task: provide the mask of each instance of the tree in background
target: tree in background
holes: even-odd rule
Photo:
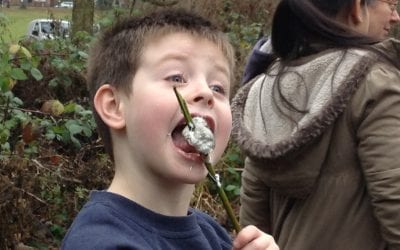
[[[72,37],[76,37],[75,36],[78,31],[84,31],[90,34],[93,34],[93,30],[94,10],[95,2],[92,0],[74,0],[74,4],[72,12]]]

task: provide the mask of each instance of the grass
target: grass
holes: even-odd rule
[[[2,36],[5,41],[16,41],[21,39],[26,34],[28,23],[32,20],[38,18],[48,18],[52,17],[56,19],[62,19],[71,20],[72,13],[72,9],[62,8],[33,7],[27,7],[26,9],[22,9],[17,6],[13,6],[10,8],[0,8],[0,15],[3,14],[9,19],[8,30],[11,32],[2,32],[1,36]]]

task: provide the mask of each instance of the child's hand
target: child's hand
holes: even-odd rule
[[[279,250],[279,248],[272,236],[265,233],[260,230],[257,227],[249,225],[251,226],[247,226],[240,231],[237,236],[233,242],[233,250]]]

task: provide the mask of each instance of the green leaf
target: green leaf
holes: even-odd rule
[[[55,58],[51,61],[51,65],[52,65],[60,71],[63,71],[66,67],[67,69],[67,63],[66,65],[65,61],[60,58]]]
[[[5,143],[1,145],[1,151],[4,152],[9,152],[11,148],[9,142],[5,142]]]
[[[25,60],[26,61],[23,61],[20,65],[21,68],[25,70],[29,70],[33,67],[32,66],[30,62]]]
[[[23,105],[23,101],[19,98],[17,97],[13,97],[12,99],[12,103],[18,106],[22,106]]]
[[[71,135],[73,135],[78,134],[82,132],[82,126],[81,126],[73,121],[71,120],[64,126],[66,126]]]
[[[78,139],[71,135],[71,141],[75,147],[79,149],[80,147],[81,149],[81,145]]]
[[[48,85],[51,87],[57,87],[59,84],[59,78],[57,77],[55,78],[54,78],[51,80],[50,80]]]
[[[83,127],[83,132],[86,137],[88,137],[92,136],[92,130],[88,127]]]
[[[10,135],[10,131],[7,129],[2,129],[2,131],[0,133],[0,142],[2,143],[6,143]]]
[[[11,71],[11,76],[13,79],[20,80],[24,80],[28,79],[26,75],[22,69],[20,68],[13,68]]]
[[[225,188],[226,191],[232,191],[238,188],[236,187],[238,186],[232,185],[227,185]]]
[[[67,104],[64,106],[64,113],[73,113],[75,112],[75,108],[77,105],[78,104],[72,102]]]
[[[80,51],[78,52],[79,56],[81,56],[83,58],[87,59],[88,58],[88,54],[82,51]]]
[[[228,160],[234,162],[239,160],[239,156],[236,154],[229,154],[228,156]]]
[[[68,86],[67,87],[72,85],[73,81],[72,80],[69,76],[61,76],[61,82],[64,86]]]
[[[13,117],[21,122],[25,122],[31,119],[30,118],[30,117],[28,113],[23,112],[19,110],[15,110],[13,113]]]
[[[17,120],[15,119],[9,119],[11,120],[6,120],[4,123],[6,129],[10,130],[17,127],[18,123],[19,124]]]
[[[230,172],[228,173],[232,174],[236,175],[237,173],[237,172],[234,168],[229,166],[230,167],[226,168],[227,172]]]
[[[38,81],[44,78],[43,77],[43,76],[41,72],[36,68],[32,68],[30,72],[31,72],[32,76]]]
[[[54,126],[52,129],[55,134],[61,134],[65,133],[66,130],[65,127],[61,126]]]
[[[52,130],[48,130],[46,134],[45,135],[46,139],[49,140],[53,140],[54,139],[56,135]]]
[[[4,77],[0,76],[0,90],[3,91],[7,91],[9,88],[9,79]]]

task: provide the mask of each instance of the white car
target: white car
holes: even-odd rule
[[[53,39],[57,37],[65,38],[69,36],[69,32],[71,27],[70,22],[65,20],[40,19],[37,19],[33,20],[28,24],[27,37],[36,39],[40,40],[49,39]]]
[[[63,1],[65,2],[61,2],[60,7],[65,8],[73,8],[73,2],[71,1]]]

